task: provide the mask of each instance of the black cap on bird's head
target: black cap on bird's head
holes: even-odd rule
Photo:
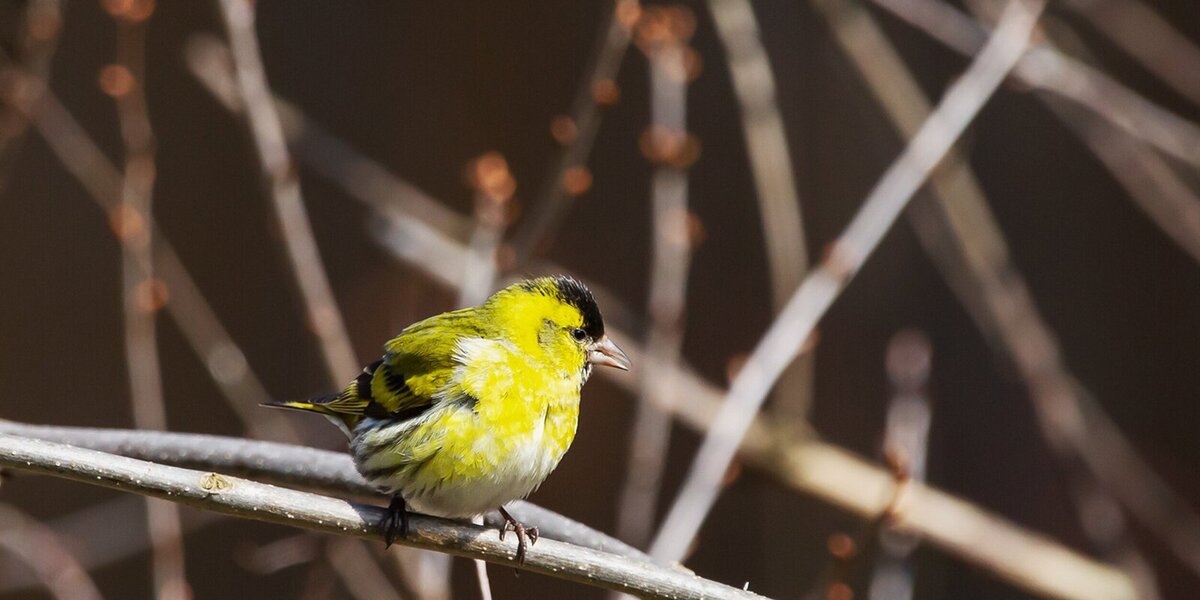
[[[569,276],[562,275],[532,279],[521,283],[520,287],[526,291],[555,297],[560,301],[576,308],[582,315],[582,323],[581,328],[593,339],[598,339],[605,334],[602,316],[591,292],[584,284]]]
[[[583,318],[582,329],[593,339],[600,339],[605,333],[603,319],[598,306],[591,292],[584,284],[569,276],[560,275],[552,278],[554,284],[558,291],[559,298],[565,303],[575,307],[579,310]]]
[[[576,308],[582,316],[582,323],[580,327],[592,342],[588,349],[589,363],[615,367],[624,370],[629,370],[630,362],[623,352],[606,335],[602,316],[591,291],[581,282],[572,277],[564,275],[557,275],[530,280],[521,284],[522,288],[528,291],[552,295],[564,303]]]

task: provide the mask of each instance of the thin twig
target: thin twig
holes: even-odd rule
[[[951,152],[931,180],[932,202],[916,200],[908,214],[921,243],[961,302],[994,344],[1001,338],[992,326],[1003,307],[1029,307],[1026,289],[1013,286],[1020,281],[1015,267],[1011,264],[1003,237],[989,209],[983,191],[960,152]],[[859,70],[878,103],[904,138],[914,135],[931,110],[929,100],[869,12],[860,3],[849,0],[819,0],[813,3],[831,23],[836,39]],[[1088,526],[1084,506],[1113,506],[1112,499],[1093,483],[1089,485],[1077,459],[1062,463],[1072,473],[1068,476],[1086,533],[1095,547],[1123,564],[1143,598],[1155,598],[1152,572],[1147,575],[1149,562],[1138,553],[1126,529],[1117,522],[1103,528]],[[997,297],[1005,288],[1013,292],[1006,300]]]
[[[704,439],[681,490],[649,552],[658,559],[677,560],[683,557],[716,499],[721,479],[767,393],[809,336],[821,315],[826,311],[880,241],[914,193],[987,101],[1025,50],[1043,3],[1009,2],[1000,26],[963,76],[950,87],[940,105],[871,192],[854,219],[834,244],[818,269],[808,276],[762,339],[732,383],[718,417]]]
[[[145,99],[145,50],[146,22],[152,13],[136,3],[124,7],[111,6],[118,30],[116,62],[101,70],[101,86],[115,101],[125,153],[120,202],[109,218],[121,243],[125,344],[133,419],[138,429],[165,430],[168,426],[156,332],[156,313],[166,299],[163,284],[154,278],[151,227],[152,204],[155,173],[155,143]],[[185,569],[183,536],[178,507],[174,504],[147,499],[147,517],[155,595],[160,598],[184,599],[190,596]]]
[[[218,0],[229,40],[238,88],[263,174],[268,178],[270,199],[280,226],[288,259],[303,301],[309,323],[317,338],[331,381],[338,386],[360,368],[321,261],[320,255],[301,195],[299,181],[287,149],[280,121],[271,96],[260,54],[255,29],[254,5],[244,0]]]
[[[59,600],[100,600],[102,596],[96,585],[89,576],[85,567],[65,548],[57,535],[47,527],[13,507],[0,503],[0,548],[17,557],[28,565],[50,594]]]
[[[1037,595],[1084,600],[1136,597],[1128,580],[1118,571],[1080,555],[1036,533],[1029,532],[971,504],[925,486],[914,484],[894,522],[897,529],[919,534],[952,555],[970,561]],[[311,481],[311,486],[346,494],[340,486],[354,486],[352,465],[341,455],[345,469],[330,465],[338,460],[336,453],[284,446],[288,453],[280,454],[277,445],[254,447],[264,442],[161,432],[116,432],[105,444],[124,444],[124,452],[143,447],[152,456],[179,457],[182,450],[176,442],[182,437],[196,440],[183,446],[196,449],[191,459],[180,459],[180,463],[200,466],[206,461],[222,472],[269,476],[271,480],[289,484]],[[803,490],[869,520],[877,519],[888,509],[893,488],[893,476],[833,446],[812,441],[776,451],[761,445],[769,436],[763,435],[747,446],[749,463],[778,477],[784,484]],[[92,436],[105,430],[35,426],[5,423],[3,432],[57,439],[54,432],[74,442],[99,442]],[[547,523],[546,512],[528,503],[511,504],[510,509],[522,522]],[[720,397],[717,390],[702,385],[689,391],[712,401]],[[161,444],[146,444],[147,436],[160,438]],[[488,523],[495,528],[501,524],[500,519]],[[697,381],[691,373],[683,380]]]
[[[162,465],[55,443],[4,434],[0,436],[0,467],[49,475],[124,491],[163,498],[200,509],[338,535],[347,535],[381,541],[384,533],[379,524],[384,513],[383,509],[227,476]],[[409,534],[397,543],[498,563],[598,587],[627,590],[643,596],[661,598],[761,598],[759,596],[663,567],[547,539],[529,548],[524,564],[516,563],[516,541],[512,535],[502,542],[493,530],[413,514]]]
[[[481,600],[492,600],[493,597],[487,570],[486,562],[475,558],[474,563],[476,575],[480,591]]]
[[[1133,586],[1122,573],[950,495],[922,486],[909,499],[912,510],[906,511],[899,526],[916,533],[953,556],[976,565],[1037,595],[1089,600],[1097,597],[1134,598]],[[304,126],[296,128],[296,154],[351,195],[377,211],[378,218],[372,222],[372,235],[396,258],[424,271],[430,278],[452,290],[461,288],[465,248],[460,240],[470,221],[454,213],[340,140],[316,127],[297,110],[292,116]],[[739,451],[747,463],[790,487],[869,520],[877,519],[887,506],[862,490],[878,490],[880,499],[892,483],[892,475],[835,446],[813,440],[797,443],[756,417]],[[707,431],[712,425],[724,393],[690,369],[679,365],[668,374],[679,383],[672,406],[676,418],[696,431]],[[595,282],[588,282],[594,293],[605,298],[606,320],[627,326],[631,323],[615,297]],[[635,364],[643,364],[647,357],[627,328],[611,327]],[[616,376],[609,381],[632,394],[638,394],[635,379]],[[541,272],[568,272],[558,264],[540,264]],[[944,515],[961,516],[970,527],[945,520]],[[1002,545],[992,545],[989,540],[1004,540]],[[1046,570],[1046,565],[1056,565],[1054,572]]]
[[[885,455],[899,473],[897,486],[893,499],[893,506],[902,507],[909,481],[925,481],[929,430],[932,418],[931,403],[925,388],[931,368],[932,351],[929,339],[922,332],[906,330],[893,335],[886,352],[885,367],[893,392],[888,405],[883,446]],[[915,573],[910,557],[919,543],[918,537],[895,531],[888,525],[886,516],[878,532],[881,552],[872,572],[868,593],[870,600],[912,600],[915,582]]]
[[[465,264],[464,283],[459,292],[459,306],[472,306],[482,303],[494,290],[499,258],[498,253],[509,216],[509,209],[516,187],[516,183],[505,159],[497,152],[489,152],[474,160],[470,167],[470,182],[475,191],[475,223],[468,246],[468,259]]]
[[[7,57],[0,49],[0,66],[10,61],[21,66],[24,70],[44,81],[49,81],[51,61],[56,50],[62,29],[62,8],[59,0],[32,0],[25,8],[14,57]],[[19,108],[10,106],[0,111],[0,192],[6,186],[30,123],[23,117]],[[0,79],[0,86],[8,85]]]
[[[616,90],[615,80],[630,41],[630,29],[640,9],[638,0],[613,0],[611,9],[602,23],[593,58],[573,102],[568,128],[573,132],[567,137],[565,146],[551,167],[538,195],[538,199],[516,230],[512,242],[514,260],[512,265],[518,268],[524,265],[548,243],[548,238],[557,227],[569,208],[569,197],[564,178],[571,168],[581,168],[586,164],[602,120],[600,100],[605,100],[603,88]]]
[[[433,551],[404,548],[408,552],[397,552],[395,548],[387,554],[402,575],[405,584],[415,597],[421,600],[449,600],[453,597],[450,577],[452,573],[454,557]]]
[[[356,600],[402,600],[402,597],[380,568],[375,558],[361,540],[339,537],[335,537],[327,543],[325,556],[344,587]]]
[[[687,61],[688,42],[695,25],[695,16],[683,7],[649,7],[643,10],[635,35],[649,62],[652,122],[643,135],[643,153],[656,164],[651,183],[653,247],[649,284],[649,325],[646,342],[648,362],[639,365],[638,374],[640,392],[631,432],[628,465],[624,470],[625,481],[618,496],[617,537],[639,547],[647,543],[653,527],[668,450],[671,424],[670,409],[662,405],[671,401],[675,385],[669,374],[681,358],[688,278],[692,244],[689,221],[687,168],[690,164],[686,106],[688,75]]]
[[[480,559],[473,559],[475,570],[476,578],[480,594],[481,600],[492,600],[493,596],[486,562]],[[482,525],[483,521],[481,517],[476,517],[471,522],[476,525]]]
[[[1034,44],[1013,71],[1014,78],[1025,84],[1076,103],[1104,118],[1123,131],[1194,167],[1200,167],[1200,126],[1157,105],[1105,74],[1044,44]],[[927,0],[872,0],[875,4],[925,32],[938,41],[964,55],[973,55],[984,42],[987,34],[977,22],[946,3]]]
[[[231,556],[239,566],[256,575],[269,575],[294,566],[310,563],[320,557],[320,542],[316,537],[303,532],[286,536],[265,544],[245,543],[235,547]]]

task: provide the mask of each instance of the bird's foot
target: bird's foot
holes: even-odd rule
[[[516,533],[518,540],[518,547],[516,557],[517,564],[524,564],[527,547],[536,543],[539,538],[539,532],[537,527],[527,527],[513,517],[502,507],[499,507],[499,512],[504,518],[506,522],[504,526],[500,528],[499,535],[500,539],[504,540],[506,533],[510,529]]]
[[[399,494],[393,496],[380,522],[380,526],[384,531],[385,547],[390,547],[397,538],[407,537],[409,530],[408,512],[406,508],[406,502]]]

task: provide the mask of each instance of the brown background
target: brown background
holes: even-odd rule
[[[568,110],[596,34],[604,2],[260,2],[258,30],[271,85],[330,130],[465,215],[472,202],[462,171],[469,160],[490,149],[504,153],[519,184],[518,200],[533,200],[556,147],[547,130],[549,119]],[[1200,267],[1159,232],[1079,142],[1024,91],[1007,86],[985,109],[963,143],[1043,313],[1062,339],[1067,362],[1172,485],[1195,504],[1200,498],[1199,402]],[[813,421],[821,435],[872,458],[877,456],[888,389],[882,366],[885,343],[900,328],[917,327],[932,339],[935,412],[929,458],[931,482],[1080,549],[1087,549],[1059,470],[1039,434],[1024,388],[1006,361],[990,351],[901,221],[821,324]],[[191,78],[183,62],[182,46],[192,32],[222,30],[211,2],[161,2],[149,25],[147,93],[159,150],[154,212],[192,273],[274,397],[301,397],[330,387],[287,274],[246,131]],[[29,422],[115,427],[131,426],[121,333],[120,254],[105,219],[36,135],[28,138],[0,198],[0,417]],[[688,199],[708,230],[691,273],[685,356],[698,370],[722,385],[728,358],[750,349],[771,318],[761,233],[728,73],[704,4],[690,4],[699,17],[694,43],[706,67],[689,92],[689,126],[704,145]],[[803,1],[755,1],[776,78],[813,255],[843,227],[901,145],[821,20]],[[609,287],[635,308],[645,305],[649,244],[648,166],[636,146],[648,118],[645,59],[632,49],[620,70],[621,102],[607,112],[592,161],[595,184],[573,209],[547,256]],[[722,497],[689,564],[701,574],[773,596],[796,598],[819,583],[829,566],[824,540],[832,531],[860,532],[856,520],[747,471]],[[319,176],[301,168],[302,185],[320,249],[360,359],[368,362],[405,323],[452,306],[454,296],[389,258],[365,233],[365,209]],[[569,456],[533,499],[601,529],[612,530],[633,399],[602,380],[588,385],[578,438]],[[69,2],[52,87],[114,160],[122,153],[113,104],[98,88],[96,74],[113,57],[115,27],[96,1]],[[281,527],[227,520],[187,537],[187,570],[197,597],[297,597],[306,584],[306,565],[259,577],[239,566],[231,549],[292,535]],[[241,435],[242,429],[169,319],[160,318],[160,337],[171,430]],[[918,598],[1012,598],[1022,594],[937,550],[921,549],[918,553]],[[48,520],[113,496],[107,490],[24,476],[2,486],[0,497]],[[937,95],[966,64],[917,32],[881,13],[882,21],[931,94]],[[1109,70],[1155,100],[1195,121],[1200,112],[1098,38],[1087,37]],[[500,598],[600,597],[600,592],[542,577],[493,569],[493,583]],[[94,573],[105,594],[116,599],[149,597],[148,556],[142,555]],[[1154,563],[1167,597],[1196,597],[1200,584],[1155,540],[1135,529]],[[693,432],[676,429],[665,486],[671,498],[697,442]],[[1188,35],[1200,37],[1200,4],[1179,0],[1155,5]],[[337,432],[314,423],[310,428],[314,445],[338,448]],[[455,587],[462,598],[476,596],[464,561]],[[0,18],[12,20],[16,3],[6,1]],[[42,597],[20,591],[4,598]]]

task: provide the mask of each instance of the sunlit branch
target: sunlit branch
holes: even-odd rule
[[[32,425],[0,420],[0,433],[51,441],[164,464],[217,471],[272,483],[376,502],[382,498],[378,490],[365,482],[355,469],[349,454],[281,443],[209,435],[167,432]],[[524,501],[519,501],[510,506],[510,512],[522,520],[537,524],[545,537],[640,560],[650,560],[647,555],[613,538],[566,517]],[[496,526],[505,522],[494,510],[486,516],[486,524]]]
[[[118,490],[152,496],[204,510],[326,533],[383,541],[383,530],[379,525],[384,509],[223,475],[168,466],[45,441],[0,434],[0,467],[59,477]],[[530,547],[524,564],[516,563],[516,541],[512,535],[502,542],[496,531],[413,514],[409,534],[396,543],[503,564],[593,586],[630,591],[641,596],[659,598],[756,598],[760,596],[696,577],[680,571],[548,539],[542,540]]]

